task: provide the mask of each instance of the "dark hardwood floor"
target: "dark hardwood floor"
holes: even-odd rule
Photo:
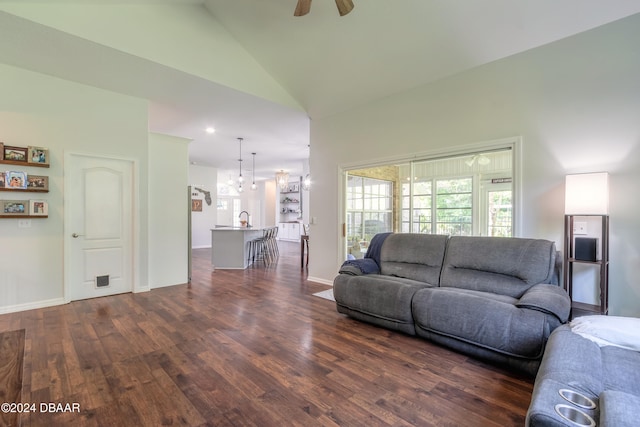
[[[533,381],[419,339],[358,322],[336,313],[335,303],[311,295],[329,287],[306,280],[306,272],[300,269],[299,244],[282,242],[278,265],[252,267],[244,271],[224,270],[211,271],[208,250],[194,250],[194,269],[192,283],[153,290],[147,293],[122,295],[75,302],[66,305],[0,316],[0,331],[26,329],[22,402],[37,404],[37,412],[22,414],[22,426],[432,426],[522,426],[531,395]],[[41,403],[79,404],[80,412],[41,412]]]

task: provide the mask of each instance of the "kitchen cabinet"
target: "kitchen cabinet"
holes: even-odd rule
[[[279,225],[278,236],[278,240],[287,241],[293,241],[297,242],[300,240],[301,232],[301,228],[300,223],[296,222],[280,222]]]

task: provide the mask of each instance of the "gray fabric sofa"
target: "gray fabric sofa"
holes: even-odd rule
[[[558,261],[555,243],[546,240],[516,238],[472,237],[398,233],[387,236],[380,249],[378,274],[363,274],[351,265],[345,265],[334,280],[334,295],[338,311],[351,317],[387,328],[422,337],[472,355],[535,375],[539,366],[548,337],[553,330],[568,320],[571,302],[565,291],[558,286]]]
[[[628,427],[640,425],[640,351],[611,345],[600,346],[593,341],[573,332],[569,325],[563,325],[555,330],[550,336],[542,363],[537,374],[531,402],[527,415],[526,425],[530,427],[555,427],[580,425],[610,427]],[[591,402],[586,401],[575,403],[575,394],[588,398]],[[561,413],[575,421],[572,422],[563,417]],[[562,396],[569,396],[569,400]]]

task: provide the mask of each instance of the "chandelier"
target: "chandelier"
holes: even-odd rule
[[[288,190],[289,173],[282,171],[276,173],[275,177],[276,181],[276,183],[279,187],[281,191],[285,191]]]

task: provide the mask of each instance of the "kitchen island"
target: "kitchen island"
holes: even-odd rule
[[[249,255],[249,241],[263,236],[263,228],[223,226],[215,226],[211,231],[211,259],[213,269],[246,269],[250,264],[248,259]]]

